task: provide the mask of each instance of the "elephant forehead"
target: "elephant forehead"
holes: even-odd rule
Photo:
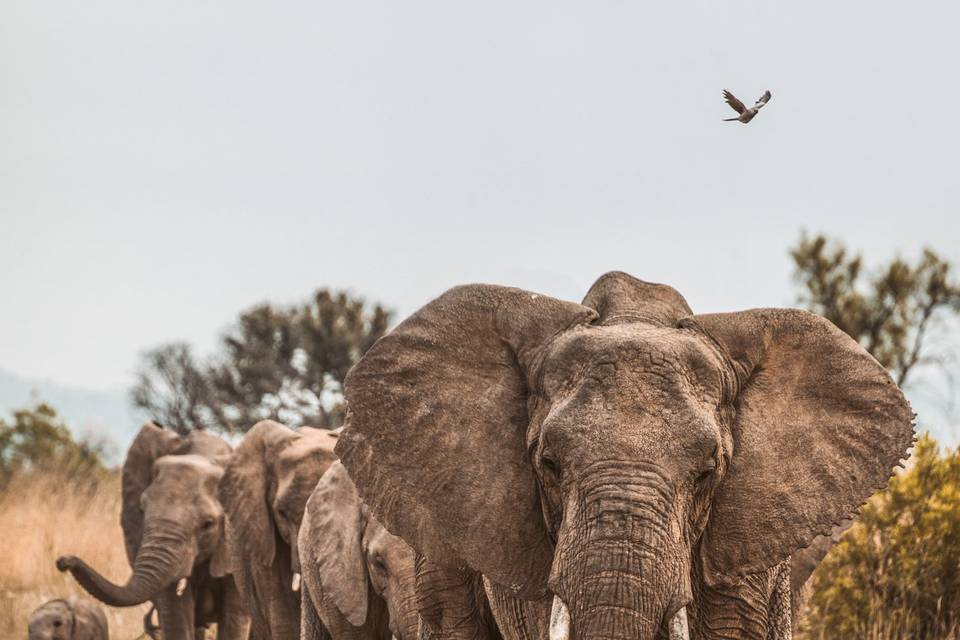
[[[294,471],[299,467],[306,465],[316,466],[325,463],[325,467],[336,459],[333,450],[336,443],[336,438],[321,436],[308,436],[293,441],[281,451],[277,458],[277,466],[281,473],[288,473]]]
[[[628,460],[644,460],[670,466],[684,466],[684,460],[698,460],[713,450],[725,431],[717,409],[729,398],[725,391],[727,375],[719,355],[699,337],[688,332],[660,327],[619,325],[584,331],[554,347],[556,359],[546,364],[543,386],[546,401],[539,430],[546,442],[559,449],[576,449],[580,464],[618,456]]]
[[[564,335],[556,340],[544,359],[542,380],[545,392],[557,392],[578,387],[585,381],[614,383],[607,386],[613,390],[639,392],[648,387],[666,387],[698,394],[714,394],[723,389],[726,364],[718,352],[698,333],[688,330],[633,323],[620,325],[587,327]]]
[[[414,562],[413,550],[400,538],[392,534],[376,521],[372,520],[364,536],[364,547],[368,554],[378,554],[395,564],[401,564],[409,562],[411,569]]]
[[[70,618],[68,609],[65,603],[61,601],[57,601],[47,603],[33,613],[27,626],[31,629],[44,629],[51,626],[58,621],[62,624],[66,624]]]
[[[192,476],[214,476],[218,477],[223,474],[222,468],[202,456],[193,454],[182,454],[178,455],[169,455],[158,458],[155,464],[158,473],[169,472],[185,474]]]
[[[182,494],[186,496],[197,493],[198,487],[203,487],[210,492],[215,492],[223,473],[223,469],[200,456],[192,455],[172,455],[159,458],[154,466],[154,478],[144,494],[157,494],[165,497],[171,497]]]

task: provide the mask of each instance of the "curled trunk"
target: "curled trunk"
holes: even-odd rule
[[[136,606],[150,599],[162,589],[189,571],[190,563],[186,570],[182,569],[185,565],[184,545],[182,536],[168,534],[156,533],[145,537],[135,559],[132,574],[125,584],[119,585],[106,578],[83,560],[75,557],[61,558],[58,562],[58,569],[70,571],[79,584],[91,595],[107,605],[119,607]]]

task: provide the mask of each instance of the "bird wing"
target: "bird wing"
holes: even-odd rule
[[[770,100],[772,96],[771,92],[768,89],[756,102],[754,106],[755,108],[759,108],[763,106]]]
[[[746,110],[744,104],[731,93],[725,89],[723,92],[724,98],[727,104],[736,111],[741,114]]]

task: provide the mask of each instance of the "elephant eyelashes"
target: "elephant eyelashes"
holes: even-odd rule
[[[545,470],[549,473],[555,476],[559,476],[559,468],[556,462],[548,458],[544,459],[542,463]]]
[[[704,464],[696,480],[698,484],[707,481],[715,472],[718,466],[717,459],[719,448],[715,447],[711,456]]]
[[[541,454],[541,459],[540,463],[543,470],[554,477],[554,479],[558,479],[560,475],[560,469],[558,463],[548,454]]]

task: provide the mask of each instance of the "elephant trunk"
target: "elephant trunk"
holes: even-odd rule
[[[655,487],[635,490],[627,494],[620,488],[603,485],[588,493],[578,512],[566,512],[559,538],[550,586],[566,607],[567,611],[555,611],[558,628],[562,628],[564,616],[568,616],[569,637],[573,639],[646,640],[669,637],[672,620],[690,600],[689,564],[668,493]]]
[[[78,583],[91,595],[109,606],[124,607],[142,604],[178,578],[190,573],[193,554],[188,552],[189,548],[184,537],[170,527],[145,534],[134,562],[132,574],[125,584],[119,585],[106,578],[80,558],[69,556],[58,559],[57,566],[61,571],[69,570]]]
[[[417,606],[415,575],[411,569],[409,575],[405,575],[400,578],[398,592],[394,597],[396,601],[391,608],[395,610],[398,619],[394,621],[394,637],[400,640],[417,640],[419,627],[419,614]]]

